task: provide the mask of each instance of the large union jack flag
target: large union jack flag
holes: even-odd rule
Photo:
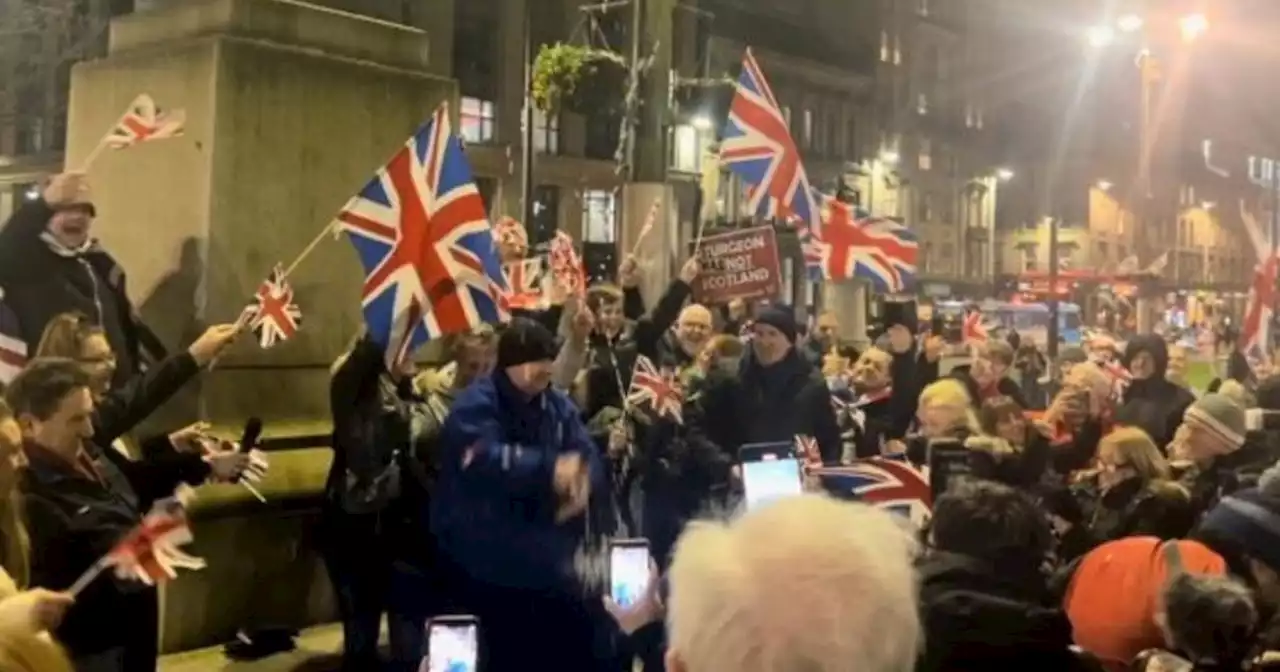
[[[294,292],[281,265],[277,264],[269,276],[262,282],[255,295],[254,300],[245,310],[245,320],[259,338],[260,347],[266,349],[295,335],[300,327],[302,316],[300,308],[294,301]]]
[[[927,472],[916,468],[903,456],[888,455],[858,459],[847,465],[816,468],[811,473],[820,478],[824,488],[835,497],[863,502],[908,517],[916,525],[923,525],[931,515],[932,497]]]
[[[683,414],[684,390],[675,372],[670,370],[659,371],[648,357],[641,355],[637,357],[626,402],[633,405],[647,404],[651,406],[655,415],[660,418],[669,417],[679,424],[683,424]]]
[[[1246,305],[1246,313],[1241,327],[1240,350],[1252,361],[1269,360],[1270,325],[1277,298],[1276,289],[1277,275],[1280,270],[1280,257],[1269,256],[1259,262],[1255,269]]]
[[[742,68],[731,104],[721,143],[720,161],[749,186],[747,209],[762,217],[788,215],[812,227],[820,226],[813,196],[798,150],[790,134],[788,124],[751,50],[747,49],[744,55]]]
[[[442,104],[433,115],[343,209],[337,219],[356,249],[366,275],[362,295],[363,312],[371,337],[383,346],[389,366],[403,361],[422,343],[440,336],[510,319],[501,299],[508,289],[485,208],[459,140],[452,134],[446,106]]]
[[[821,251],[823,273],[829,279],[837,281],[856,276],[869,279],[879,291],[902,292],[915,282],[918,247],[915,235],[903,225],[888,218],[877,217],[833,198],[815,194],[822,202],[822,228],[810,232]]]

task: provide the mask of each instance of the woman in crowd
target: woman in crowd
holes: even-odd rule
[[[131,377],[123,386],[112,388],[116,370],[116,359],[104,330],[84,314],[64,313],[54,317],[44,330],[36,357],[55,357],[73,360],[90,376],[94,398],[93,442],[120,467],[142,499],[144,511],[152,501],[172,495],[174,484],[179,482],[194,486],[202,484],[211,477],[227,482],[244,467],[247,457],[238,451],[214,451],[216,443],[208,444],[200,423],[169,434],[156,436],[143,442],[142,462],[131,461],[121,439],[172,397],[235,339],[237,331],[235,325],[218,325],[210,328],[184,352],[170,356],[144,373]]]
[[[1047,439],[1025,419],[1024,410],[1010,397],[996,397],[985,401],[979,414],[980,425],[985,438],[970,437],[966,445],[977,452],[973,460],[983,468],[980,474],[1011,486],[1029,490],[1033,489],[1042,482],[1049,467],[1051,455]],[[997,445],[1001,443],[1007,444],[1007,448]]]
[[[1184,537],[1194,524],[1196,515],[1187,492],[1171,480],[1170,468],[1154,443],[1143,430],[1136,428],[1120,428],[1105,437],[1099,442],[1096,473],[1077,483],[1073,489],[1081,505],[1084,525],[1092,542],[1099,543],[1124,537],[1149,535],[1165,539],[1174,539]]]

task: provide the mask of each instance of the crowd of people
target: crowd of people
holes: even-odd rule
[[[671,669],[675,672],[818,670],[882,672],[994,669],[1083,670],[1155,669],[1238,670],[1265,667],[1280,645],[1280,378],[1235,362],[1226,378],[1199,396],[1170,371],[1170,349],[1155,335],[1064,350],[1055,362],[1029,363],[1024,349],[999,340],[973,344],[967,362],[945,370],[943,339],[921,332],[910,308],[893,309],[869,346],[846,343],[831,313],[806,328],[787,306],[739,301],[717,308],[691,302],[699,263],[691,258],[650,309],[641,296],[642,265],[627,257],[616,283],[589,287],[581,295],[550,285],[548,306],[445,339],[446,362],[386,366],[383,348],[362,332],[332,366],[333,462],[324,490],[318,540],[343,618],[344,670],[420,670],[431,619],[466,614],[478,623],[480,668],[493,672],[545,667],[565,670]],[[0,670],[145,672],[156,668],[158,615],[156,590],[126,577],[104,577],[74,594],[66,591],[176,485],[237,481],[254,467],[245,451],[210,438],[199,423],[138,443],[131,431],[235,341],[239,325],[214,325],[180,354],[143,352],[160,347],[128,303],[122,270],[90,235],[94,211],[83,176],[62,175],[0,230],[0,283],[33,355],[4,391],[0,428]],[[799,436],[812,443],[805,470],[896,456],[923,472],[943,444],[965,448],[966,472],[928,502],[932,513],[924,526],[831,490],[821,478],[803,478],[806,492],[742,512],[743,446],[796,444]],[[653,574],[638,600],[612,603],[599,567],[612,539],[645,539]],[[636,401],[633,384],[647,364],[660,373],[664,404]],[[524,259],[529,245],[519,231],[495,230],[495,242],[506,261]],[[386,616],[390,661],[379,640]]]

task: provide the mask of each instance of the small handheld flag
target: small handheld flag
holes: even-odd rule
[[[626,402],[633,405],[649,404],[658,418],[669,417],[679,424],[683,424],[682,410],[684,399],[684,390],[674,371],[668,370],[659,371],[648,357],[641,355],[637,358]]]
[[[141,142],[176,137],[182,135],[185,124],[185,112],[181,110],[164,111],[159,108],[152,97],[146,94],[140,94],[133,102],[128,110],[112,130],[108,133],[103,142],[112,149],[125,149]]]
[[[244,319],[258,337],[261,348],[267,349],[282,341],[287,340],[297,333],[302,317],[300,309],[294,301],[294,291],[287,279],[282,266],[278,264],[259,287],[255,295],[253,303],[246,307]]]

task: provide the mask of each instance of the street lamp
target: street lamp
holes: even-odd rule
[[[1103,179],[1097,181],[1096,186],[1099,189],[1103,191],[1108,191],[1113,187],[1113,183],[1107,180]]]
[[[1209,23],[1207,18],[1204,14],[1198,13],[1194,13],[1182,17],[1179,22],[1179,26],[1183,41],[1187,43],[1191,43],[1202,37],[1209,27]]]
[[[891,150],[885,150],[880,153],[879,158],[880,162],[890,166],[897,165],[900,159],[899,153]]]
[[[1142,18],[1135,14],[1128,14],[1120,18],[1117,23],[1118,28],[1123,32],[1128,33],[1133,33],[1142,29],[1144,22]]]
[[[1087,34],[1087,38],[1090,45],[1095,48],[1100,48],[1105,47],[1112,43],[1115,39],[1115,29],[1110,26],[1102,25],[1090,28]]]
[[[1209,211],[1213,210],[1216,206],[1216,202],[1212,201],[1204,201],[1200,204],[1202,210]]]
[[[995,175],[1000,182],[1007,182],[1014,177],[1014,171],[1008,168],[1002,168],[995,170]]]
[[[710,117],[702,114],[692,117],[691,122],[694,128],[701,131],[711,131],[714,127],[714,123]]]

